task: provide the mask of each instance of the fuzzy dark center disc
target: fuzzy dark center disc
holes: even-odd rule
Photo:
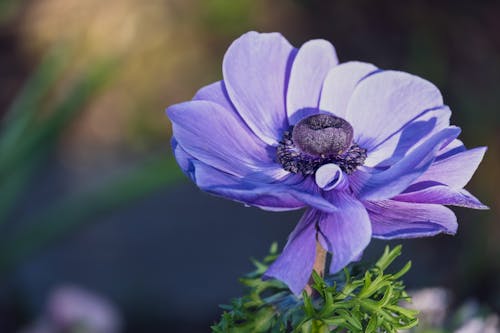
[[[328,163],[336,163],[345,173],[350,174],[359,166],[363,164],[366,157],[366,150],[353,142],[353,128],[347,121],[341,118],[326,114],[318,114],[303,119],[283,134],[283,138],[277,148],[277,159],[284,169],[293,173],[301,173],[305,175],[312,175],[321,166]]]
[[[332,115],[324,114],[317,114],[303,119],[294,126],[292,133],[292,139],[299,149],[308,154],[315,156],[338,155],[346,151],[351,145],[353,137],[353,128],[348,122],[341,118]]]

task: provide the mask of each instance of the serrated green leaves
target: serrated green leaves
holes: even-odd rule
[[[310,297],[305,291],[300,299],[292,294],[284,284],[276,280],[261,281],[261,277],[267,268],[277,257],[277,246],[273,244],[270,254],[261,262],[253,260],[257,269],[240,280],[249,290],[248,295],[234,300],[230,306],[221,306],[225,311],[219,323],[212,327],[212,332],[219,333],[269,332],[276,333],[288,332],[301,333],[348,332],[381,333],[381,332],[394,333],[399,330],[413,327],[418,324],[417,311],[407,309],[400,306],[400,302],[410,300],[400,279],[411,267],[410,261],[399,271],[393,275],[384,272],[401,253],[401,245],[390,250],[387,246],[382,256],[373,267],[364,270],[353,276],[354,266],[344,269],[343,273],[323,278],[314,271],[312,275],[312,288],[315,292]]]

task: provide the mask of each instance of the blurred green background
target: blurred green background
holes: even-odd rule
[[[374,63],[380,67],[408,71],[436,83],[454,112],[451,121],[464,129],[461,137],[468,147],[487,145],[490,150],[467,188],[492,208],[489,212],[454,209],[460,220],[459,235],[404,241],[406,259],[411,258],[415,264],[408,278],[408,287],[445,286],[453,291],[455,304],[474,298],[493,311],[500,312],[500,226],[498,210],[500,203],[500,32],[500,1],[429,1],[187,0],[0,0],[0,332],[31,332],[55,310],[47,310],[54,290],[68,283],[106,298],[120,315],[122,332],[207,332],[220,313],[217,305],[241,294],[236,278],[252,268],[247,258],[264,255],[273,239],[283,244],[301,212],[273,214],[202,194],[182,176],[170,154],[170,124],[163,111],[168,105],[190,99],[198,88],[221,78],[221,59],[230,42],[248,30],[279,31],[297,46],[312,38],[325,38],[334,44],[342,61],[360,60]],[[383,242],[374,242],[366,252],[367,257],[378,257]]]

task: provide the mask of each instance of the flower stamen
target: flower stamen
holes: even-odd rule
[[[337,164],[346,174],[350,174],[359,166],[363,164],[366,158],[366,149],[360,147],[355,143],[352,142],[353,136],[353,131],[351,125],[343,119],[332,115],[324,114],[318,114],[303,119],[298,123],[283,134],[283,138],[280,142],[277,148],[277,158],[284,170],[294,173],[301,173],[305,175],[310,175],[314,174],[316,170],[324,164],[331,163]]]

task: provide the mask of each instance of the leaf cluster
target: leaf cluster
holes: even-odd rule
[[[401,253],[401,245],[391,250],[387,247],[378,261],[371,267],[365,268],[357,264],[348,266],[343,272],[323,277],[313,272],[311,288],[315,291],[309,296],[305,291],[300,297],[294,296],[282,282],[275,280],[261,280],[266,268],[277,258],[277,247],[274,243],[269,254],[262,262],[254,260],[256,270],[240,280],[248,289],[247,295],[232,301],[230,305],[220,306],[225,310],[219,322],[211,328],[213,333],[253,333],[264,332],[279,333],[286,332],[309,333],[346,332],[386,332],[391,333],[417,326],[417,312],[400,306],[401,302],[410,300],[400,279],[411,267],[410,261],[396,273],[387,273],[386,270]]]

